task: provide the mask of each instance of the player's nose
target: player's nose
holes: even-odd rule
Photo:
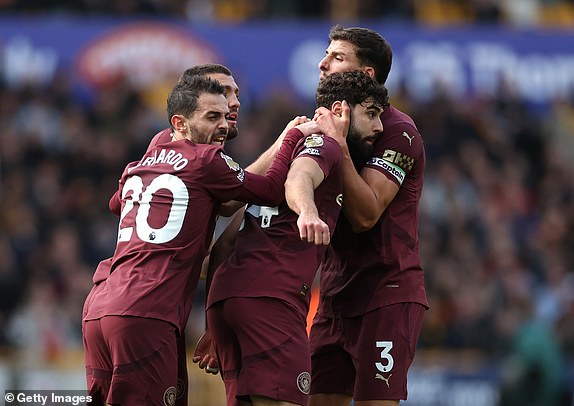
[[[238,110],[240,106],[240,102],[236,94],[233,94],[228,97],[228,106],[231,112],[232,111],[236,111]]]
[[[324,71],[328,70],[328,65],[327,56],[325,56],[319,61],[318,66],[318,67],[320,71]]]

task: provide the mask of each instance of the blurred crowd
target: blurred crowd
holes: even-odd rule
[[[5,11],[48,13],[69,13],[91,15],[109,14],[126,16],[145,15],[163,15],[179,17],[198,22],[221,21],[237,22],[265,18],[291,18],[295,19],[320,18],[350,21],[370,19],[404,19],[430,25],[445,25],[471,23],[475,22],[519,26],[556,26],[571,27],[574,22],[574,0],[391,0],[292,0],[288,1],[278,0],[125,0],[112,2],[107,0],[0,0],[0,12]]]
[[[507,82],[494,96],[459,100],[437,84],[431,99],[420,102],[400,86],[391,90],[391,102],[414,118],[424,139],[427,153],[427,169],[421,209],[421,249],[431,310],[427,314],[419,347],[430,350],[471,350],[496,358],[516,354],[525,358],[544,353],[544,360],[533,360],[539,369],[545,362],[549,372],[561,368],[564,361],[574,362],[574,143],[574,95],[543,106],[527,105]],[[140,158],[153,134],[167,126],[166,114],[145,93],[126,84],[98,90],[91,98],[81,97],[64,73],[47,85],[10,86],[0,78],[0,316],[0,348],[31,348],[47,362],[56,359],[63,349],[81,349],[81,311],[96,264],[114,252],[118,219],[107,211],[108,200],[126,163]],[[224,20],[279,16],[339,18],[342,11],[355,18],[374,15],[437,22],[450,12],[449,21],[512,21],[508,10],[514,10],[515,24],[527,21],[527,5],[537,10],[537,22],[554,7],[567,7],[574,23],[574,1],[521,0],[522,14],[509,5],[517,1],[466,0],[392,1],[298,1],[248,0],[128,1],[110,2],[98,0],[64,1],[0,0],[0,11],[136,14],[157,13]],[[279,90],[262,99],[243,104],[239,115],[240,136],[226,145],[226,150],[245,166],[267,147],[292,117],[313,112],[313,104]],[[200,283],[188,335],[192,341],[203,330],[203,287]]]
[[[564,355],[574,360],[574,167],[574,99],[556,100],[546,108],[528,106],[514,96],[511,85],[503,87],[494,98],[455,100],[438,87],[432,100],[415,103],[406,91],[396,88],[390,101],[413,116],[426,143],[428,164],[421,208],[421,247],[432,311],[428,312],[420,347],[432,349],[475,349],[495,356],[506,353],[524,326],[535,322]],[[126,162],[140,158],[153,134],[168,125],[164,114],[148,104],[142,94],[127,85],[99,91],[90,103],[79,103],[65,75],[45,87],[9,87],[0,83],[0,258],[0,345],[39,348],[47,359],[68,347],[81,347],[80,318],[83,301],[91,286],[91,276],[98,261],[113,254],[118,220],[106,208]],[[291,117],[312,112],[313,104],[305,104],[286,93],[277,93],[258,103],[241,107],[240,136],[226,145],[227,151],[245,165],[270,144]],[[202,293],[201,286],[189,336],[194,337],[201,330]]]

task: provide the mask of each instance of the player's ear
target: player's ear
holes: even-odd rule
[[[187,126],[185,119],[182,115],[176,114],[172,116],[170,121],[172,126],[176,131],[181,132],[181,133],[186,132]]]
[[[333,113],[339,117],[343,116],[342,115],[342,101],[336,101],[332,104],[331,109],[332,113]]]
[[[375,79],[375,69],[373,67],[369,66],[365,66],[363,69],[363,71],[367,74],[373,79]]]

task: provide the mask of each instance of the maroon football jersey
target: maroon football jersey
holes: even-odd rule
[[[215,272],[208,297],[208,307],[217,302],[232,297],[272,297],[284,300],[296,308],[305,319],[309,307],[310,289],[318,267],[324,258],[326,247],[301,240],[297,224],[298,215],[284,201],[277,207],[263,207],[252,205],[247,208],[242,229],[238,235],[234,252],[227,262],[221,265]],[[294,159],[304,156],[313,158],[319,165],[326,177],[313,193],[320,218],[327,223],[332,236],[341,207],[343,186],[342,169],[342,153],[340,147],[332,138],[313,135],[301,141],[294,151]]]
[[[365,166],[375,169],[399,186],[399,191],[373,228],[363,233],[355,234],[345,216],[341,215],[324,263],[321,268],[320,299],[319,311],[327,316],[344,317],[354,317],[382,306],[403,302],[416,302],[428,307],[424,284],[424,275],[420,260],[418,231],[419,215],[419,203],[422,191],[425,165],[425,154],[423,141],[412,119],[402,112],[391,106],[381,116],[384,128],[382,136],[375,142],[373,154]]]
[[[83,320],[95,319],[108,315],[125,315],[156,318],[170,322],[182,329],[187,321],[202,264],[212,238],[216,214],[221,202],[233,199],[260,204],[277,204],[284,199],[284,185],[293,148],[300,135],[295,131],[289,133],[266,177],[246,172],[218,146],[198,144],[185,140],[162,144],[146,153],[140,161],[130,163],[122,173],[118,194],[121,208],[117,246],[113,257],[100,263],[93,277],[95,285],[85,302]]]
[[[150,142],[146,151],[146,153],[154,149],[157,145],[167,143],[172,141],[172,132],[171,128],[167,128],[163,130],[162,130],[155,135]]]

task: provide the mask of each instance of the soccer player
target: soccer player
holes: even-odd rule
[[[176,85],[168,97],[167,108],[171,131],[170,141],[158,143],[138,161],[128,164],[120,179],[119,189],[110,202],[110,209],[120,215],[117,245],[113,257],[100,263],[93,277],[94,285],[84,304],[83,317],[83,335],[88,389],[96,404],[149,405],[174,405],[178,371],[177,336],[185,329],[202,264],[212,237],[216,214],[221,202],[233,199],[259,204],[276,205],[284,199],[284,184],[293,147],[303,135],[297,130],[290,131],[286,136],[266,176],[259,176],[245,171],[217,145],[210,145],[216,140],[223,140],[227,134],[229,108],[221,83],[198,75],[187,82]]]
[[[229,113],[227,118],[228,122],[228,132],[226,138],[214,139],[213,142],[224,146],[225,141],[235,138],[238,134],[237,123],[240,105],[239,96],[239,88],[234,79],[231,72],[226,66],[218,64],[204,64],[194,66],[185,70],[178,80],[178,83],[184,83],[191,80],[196,76],[204,76],[217,81],[224,87],[224,94],[228,103]],[[147,151],[155,147],[156,144],[170,141],[172,129],[166,128],[155,135],[149,145]]]
[[[239,97],[240,90],[229,68],[220,64],[203,64],[194,66],[185,70],[179,79],[177,83],[185,83],[197,76],[203,76],[218,81],[224,88],[224,93],[228,103],[229,113],[227,117],[228,125],[227,138],[220,137],[213,140],[213,144],[224,146],[226,140],[231,140],[238,135],[238,124],[240,104]],[[186,343],[186,335],[183,331],[178,338],[179,360],[179,373],[177,389],[177,406],[186,406],[188,398],[188,384]],[[246,169],[250,172],[263,175],[271,163],[273,156],[269,151],[275,151],[272,147],[256,161]],[[165,143],[171,140],[172,129],[168,127],[155,135],[146,150],[151,151],[158,143]],[[209,373],[218,374],[217,360],[215,356],[206,355],[202,359],[202,367]],[[309,120],[305,117],[299,116],[293,119],[283,131],[276,143],[278,145],[288,130],[298,124]],[[216,226],[216,230],[225,228],[225,223],[230,221],[224,217],[218,217]],[[222,207],[221,211],[228,216],[232,209]]]
[[[311,329],[310,338],[312,361],[311,406],[349,405],[352,397],[355,405],[384,406],[398,405],[401,399],[407,399],[407,372],[412,362],[428,304],[424,286],[424,277],[419,254],[418,224],[419,218],[418,207],[422,191],[425,156],[423,141],[412,118],[390,105],[381,116],[384,129],[382,136],[375,142],[373,154],[368,160],[353,162],[342,135],[337,138],[343,150],[344,192],[343,211],[321,270],[319,307]],[[330,43],[319,65],[321,79],[340,71],[363,70],[381,83],[385,83],[391,67],[392,51],[386,40],[376,32],[363,28],[345,28],[336,25],[330,32]],[[340,117],[323,108],[318,110],[316,119],[334,134],[344,134],[346,109]]]
[[[285,200],[277,206],[271,207],[248,205],[232,256],[216,270],[208,293],[207,320],[219,361],[226,390],[228,406],[247,402],[256,405],[307,405],[310,386],[310,356],[306,325],[306,316],[309,309],[310,289],[341,209],[343,186],[342,158],[341,149],[334,139],[320,134],[314,134],[300,141],[294,151],[291,165],[285,186]],[[316,95],[317,105],[327,108],[335,114],[341,114],[343,99],[349,104],[352,121],[347,138],[353,154],[368,160],[373,144],[383,129],[379,116],[388,100],[386,89],[362,71],[332,74],[320,82]],[[302,129],[312,123],[305,123],[295,127]]]

